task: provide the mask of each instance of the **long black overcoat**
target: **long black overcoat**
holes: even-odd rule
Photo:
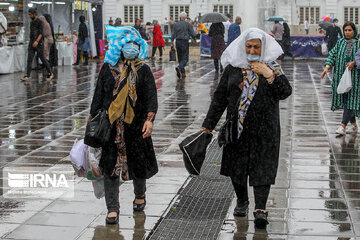
[[[277,172],[280,143],[280,135],[279,101],[287,98],[293,92],[286,75],[276,76],[272,84],[268,84],[267,80],[261,75],[260,76],[258,89],[252,102],[248,110],[244,123],[244,129],[239,139],[237,139],[237,112],[238,100],[242,91],[238,86],[243,80],[241,69],[228,65],[225,70],[218,86],[206,117],[202,126],[209,129],[214,129],[226,108],[227,108],[227,119],[232,117],[235,123],[233,129],[235,138],[232,143],[226,145],[223,149],[223,154],[220,174],[231,177],[240,184],[245,184],[248,176],[250,186],[257,186],[274,184]]]
[[[151,137],[143,139],[142,134],[142,128],[149,112],[157,112],[158,105],[157,98],[157,92],[154,78],[150,68],[148,65],[144,64],[138,71],[138,79],[136,83],[136,87],[137,99],[134,111],[135,112],[135,116],[131,124],[125,124],[124,129],[127,159],[130,179],[139,178],[150,178],[158,172],[158,167]],[[91,106],[90,115],[94,117],[101,108],[108,109],[114,98],[113,95],[115,80],[112,74],[108,63],[105,63],[101,68]],[[112,139],[109,144],[103,146],[102,156],[100,162],[100,166],[104,168],[105,173],[110,174],[113,170],[116,163],[117,151],[117,147],[114,142],[114,140],[116,133],[116,127],[112,126]]]

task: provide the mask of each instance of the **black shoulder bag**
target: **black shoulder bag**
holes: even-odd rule
[[[84,143],[89,146],[96,148],[101,147],[110,141],[111,130],[111,126],[107,112],[103,109],[101,109],[98,113],[98,114],[88,121],[86,128],[84,140]]]

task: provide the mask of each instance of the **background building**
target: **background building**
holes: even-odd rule
[[[324,15],[339,19],[340,24],[346,21],[353,21],[357,26],[359,23],[360,5],[360,1],[356,0],[125,0],[105,0],[103,6],[103,19],[106,24],[110,18],[114,19],[121,16],[124,25],[133,25],[136,18],[143,18],[145,22],[155,20],[162,22],[166,16],[168,18],[173,17],[177,20],[180,12],[186,11],[192,19],[209,12],[214,12],[229,13],[234,16],[241,16],[243,20],[242,29],[253,27],[258,27],[270,32],[273,23],[264,22],[267,17],[276,15],[285,17],[292,29],[292,34],[304,34],[304,28],[303,23],[308,17],[311,27],[310,34],[316,34],[317,24]]]

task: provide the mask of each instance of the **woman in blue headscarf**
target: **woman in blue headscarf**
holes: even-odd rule
[[[112,130],[111,141],[102,147],[102,155],[100,163],[104,173],[105,196],[108,212],[106,222],[110,224],[118,223],[119,207],[119,187],[120,181],[133,180],[135,199],[133,203],[134,212],[144,210],[146,202],[145,198],[146,180],[159,172],[151,137],[155,116],[158,106],[156,85],[150,67],[143,62],[148,49],[148,45],[133,27],[118,27],[106,26],[106,31],[109,43],[109,49],[106,53],[105,62],[100,71],[90,110],[90,117],[94,117],[101,109],[107,110]]]

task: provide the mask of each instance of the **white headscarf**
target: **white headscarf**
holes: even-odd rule
[[[234,67],[245,68],[243,69],[249,68],[249,64],[247,59],[246,48],[246,41],[254,39],[261,39],[262,49],[260,60],[262,62],[269,64],[277,59],[281,55],[283,54],[283,50],[276,40],[271,36],[263,31],[257,28],[250,28],[244,32],[229,45],[223,53],[221,57],[221,63],[224,68],[229,64]]]

